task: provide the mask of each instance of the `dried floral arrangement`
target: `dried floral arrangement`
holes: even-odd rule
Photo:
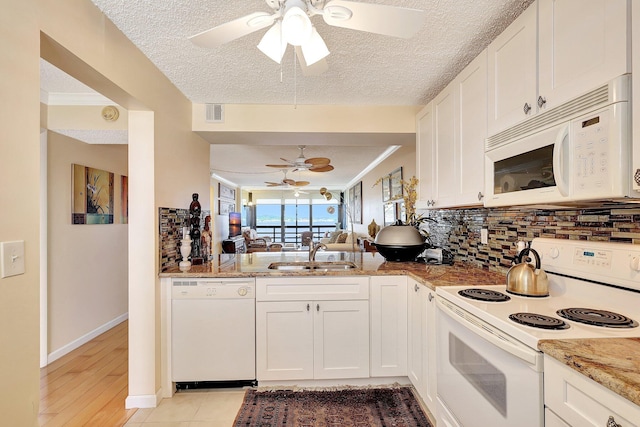
[[[436,222],[432,219],[427,217],[423,217],[422,214],[416,214],[415,204],[417,199],[417,186],[419,181],[414,175],[407,181],[402,179],[400,180],[403,190],[403,195],[394,197],[390,200],[398,200],[402,199],[404,203],[406,215],[406,220],[404,225],[411,225],[420,229],[420,224],[426,221]],[[387,176],[378,179],[372,186],[376,186],[382,182]]]

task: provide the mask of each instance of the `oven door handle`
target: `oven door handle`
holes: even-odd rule
[[[501,332],[500,330],[481,320],[439,296],[438,295],[436,300],[439,308],[447,315],[465,328],[470,330],[501,349],[517,357],[531,366],[531,368],[538,372],[543,372],[543,358],[541,353],[531,349],[513,338]]]

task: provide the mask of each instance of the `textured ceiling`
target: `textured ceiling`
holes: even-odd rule
[[[436,94],[506,27],[532,0],[367,0],[366,3],[377,3],[426,10],[428,17],[422,31],[408,40],[328,26],[320,16],[313,17],[312,21],[332,53],[326,58],[330,69],[320,76],[304,77],[293,66],[293,50],[289,45],[281,67],[256,48],[266,28],[214,49],[205,49],[191,44],[188,37],[253,12],[272,12],[263,0],[179,0],[169,1],[147,0],[92,0],[120,30],[124,32],[191,101],[198,103],[232,103],[293,104],[295,98],[299,104],[401,105],[424,105]]]
[[[171,0],[90,0],[194,103],[374,105],[422,105],[427,103],[441,90],[483,49],[530,4],[533,0],[369,0],[365,2],[427,10],[427,19],[423,28],[416,36],[407,40],[329,26],[318,16],[311,19],[331,52],[327,59],[329,70],[318,76],[303,76],[294,63],[293,49],[289,46],[280,66],[259,51],[256,46],[267,28],[213,49],[200,48],[189,42],[188,37],[255,11],[272,12],[263,0]],[[246,140],[245,145],[211,144],[211,167],[216,174],[238,185],[257,188],[267,181],[278,181],[283,173],[263,166],[267,163],[278,163],[280,157],[296,158],[295,142],[282,143],[282,136],[275,133],[270,140],[267,135],[258,143],[249,140],[256,135],[235,135],[236,140]],[[344,187],[361,173],[365,167],[391,144],[406,144],[407,135],[383,137],[372,143],[371,135],[350,135],[351,143],[347,146],[343,140],[316,142],[302,134],[297,136],[309,146],[305,157],[330,157],[336,170],[326,173],[299,173],[289,177],[298,180],[309,180],[314,184]],[[79,83],[67,82],[65,75],[45,64],[42,70],[42,88],[47,92],[84,92],[88,89]],[[82,137],[81,133],[69,131],[65,133]]]

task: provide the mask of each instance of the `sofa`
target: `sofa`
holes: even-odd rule
[[[327,232],[324,237],[320,239],[320,242],[326,246],[328,251],[361,251],[361,249],[358,241],[359,233],[350,232],[347,230],[336,230],[331,232]]]

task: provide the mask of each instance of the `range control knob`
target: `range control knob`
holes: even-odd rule
[[[553,260],[559,256],[559,252],[558,248],[554,247],[553,247],[549,249],[548,254]]]
[[[237,290],[239,291],[237,291],[240,296],[246,296],[248,292],[247,288],[246,287],[242,287]]]
[[[640,256],[632,256],[630,262],[630,268],[635,271],[640,271]]]

